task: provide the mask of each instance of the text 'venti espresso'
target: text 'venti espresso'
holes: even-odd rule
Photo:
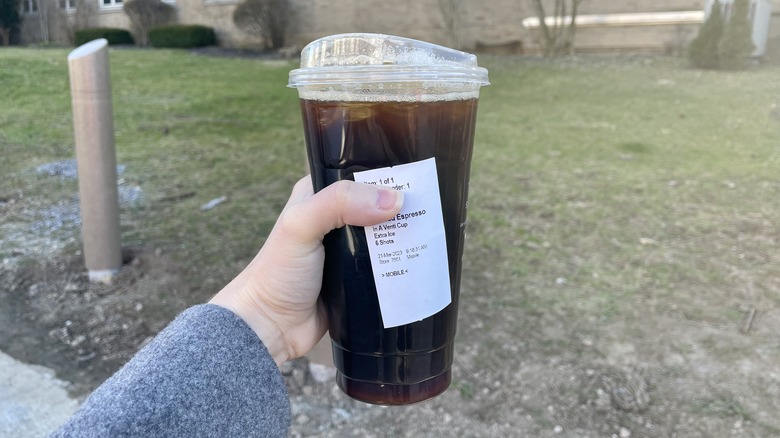
[[[389,220],[388,222],[397,222],[395,223],[386,223],[371,227],[373,234],[374,242],[377,246],[396,243],[392,238],[396,236],[396,230],[401,229],[405,229],[409,227],[408,219],[426,215],[426,210],[421,210],[410,213],[399,214]]]

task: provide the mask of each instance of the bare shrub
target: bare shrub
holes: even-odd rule
[[[75,44],[75,33],[80,30],[92,27],[92,17],[96,8],[96,2],[88,0],[71,0],[72,10],[67,10],[64,6],[64,0],[61,0],[58,12],[58,20],[63,33],[70,44]]]
[[[249,34],[262,38],[265,49],[277,50],[284,47],[286,30],[290,20],[290,9],[288,0],[245,0],[234,9],[233,20],[238,27]]]
[[[148,45],[148,32],[153,28],[169,23],[174,14],[174,8],[170,5],[160,0],[129,0],[123,5],[123,10],[129,17],[136,41],[138,45],[143,46]]]
[[[545,56],[555,56],[564,54],[573,53],[573,49],[576,30],[576,18],[578,13],[578,9],[583,0],[532,0],[532,4],[539,20],[539,41],[542,49]],[[553,19],[551,25],[546,22],[548,16]],[[549,6],[553,6],[551,11]]]
[[[462,48],[463,44],[463,36],[464,6],[465,0],[439,0],[439,6],[444,22],[444,28],[449,39],[451,47],[458,49]]]

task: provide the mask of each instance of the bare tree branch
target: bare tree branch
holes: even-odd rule
[[[573,52],[574,40],[576,33],[576,18],[580,5],[583,0],[554,0],[553,9],[552,19],[550,24],[547,23],[548,14],[545,8],[545,2],[549,5],[549,1],[541,0],[532,0],[532,5],[539,21],[539,42],[545,56],[555,56],[560,54]]]
[[[159,0],[130,0],[124,4],[123,10],[130,20],[137,41],[139,45],[144,46],[148,45],[148,33],[154,27],[169,23],[173,11],[173,7]]]
[[[287,0],[246,0],[234,10],[233,16],[233,20],[236,25],[243,30],[248,33],[262,38],[266,49],[279,49],[284,47],[286,32],[290,17],[290,8]]]
[[[439,5],[444,21],[444,26],[450,40],[450,44],[455,48],[460,49],[463,43],[461,34],[463,21],[463,4],[464,0],[439,0]]]

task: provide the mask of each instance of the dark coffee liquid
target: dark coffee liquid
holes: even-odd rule
[[[383,326],[365,235],[362,227],[347,226],[329,233],[324,240],[326,255],[322,294],[328,310],[330,334],[333,340],[334,360],[339,372],[337,383],[350,397],[376,404],[407,404],[427,399],[441,393],[449,386],[457,315],[469,175],[477,105],[477,99],[429,102],[334,102],[301,99],[301,103],[312,176],[315,192],[341,179],[353,180],[353,172],[413,162],[435,157],[444,219],[452,297],[451,304],[438,313],[421,321],[388,329]]]

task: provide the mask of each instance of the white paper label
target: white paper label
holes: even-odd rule
[[[384,326],[390,328],[421,320],[435,314],[451,303],[451,296],[447,251],[435,158],[430,158],[423,161],[353,173],[357,182],[387,186],[404,192],[404,204],[399,214],[390,220],[381,224],[364,228],[369,248],[370,259]]]

